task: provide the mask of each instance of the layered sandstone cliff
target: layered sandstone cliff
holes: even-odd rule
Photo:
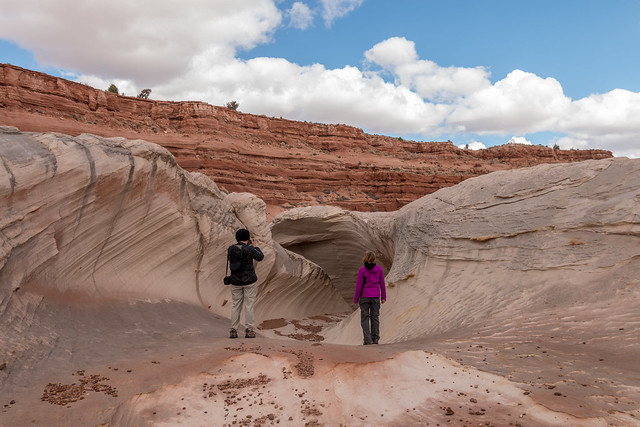
[[[63,79],[5,64],[0,64],[0,124],[14,126],[24,131],[55,131],[73,135],[84,133],[145,139],[166,146],[185,170],[198,171],[215,178],[217,184],[228,191],[251,192],[267,202],[269,216],[290,207],[313,205],[333,205],[360,211],[393,211],[422,196],[472,177],[495,171],[547,163],[570,162],[611,157],[611,153],[603,150],[553,150],[547,147],[509,145],[477,151],[459,149],[450,142],[416,142],[366,133],[354,127],[301,122],[248,114],[199,102],[155,101],[117,95]]]

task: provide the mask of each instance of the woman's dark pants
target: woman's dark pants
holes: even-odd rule
[[[364,344],[366,345],[379,342],[379,315],[380,303],[379,298],[371,298],[361,297],[359,302],[361,313],[361,323],[364,339]]]

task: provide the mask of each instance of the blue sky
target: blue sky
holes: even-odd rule
[[[307,121],[350,124],[369,132],[420,140],[452,140],[456,145],[477,148],[513,141],[571,148],[605,148],[619,156],[640,157],[640,2],[633,0],[480,1],[374,0],[195,0],[187,2],[160,0],[74,2],[70,0],[0,0],[0,61],[61,76],[105,89],[113,82],[129,96],[151,87],[151,99],[202,100],[218,106],[237,99],[243,112]]]

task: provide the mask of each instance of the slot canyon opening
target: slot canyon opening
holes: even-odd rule
[[[272,224],[272,236],[284,248],[302,256],[321,267],[325,273],[329,276],[331,284],[353,310],[359,308],[353,305],[353,301],[358,270],[363,264],[362,260],[366,251],[373,251],[376,255],[376,263],[382,267],[386,278],[392,266],[393,256],[393,243],[372,235],[372,230],[353,212],[341,211],[339,215],[296,218],[286,218]]]

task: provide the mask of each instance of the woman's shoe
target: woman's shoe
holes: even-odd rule
[[[230,333],[229,338],[238,338],[237,330],[235,329],[230,329]]]

